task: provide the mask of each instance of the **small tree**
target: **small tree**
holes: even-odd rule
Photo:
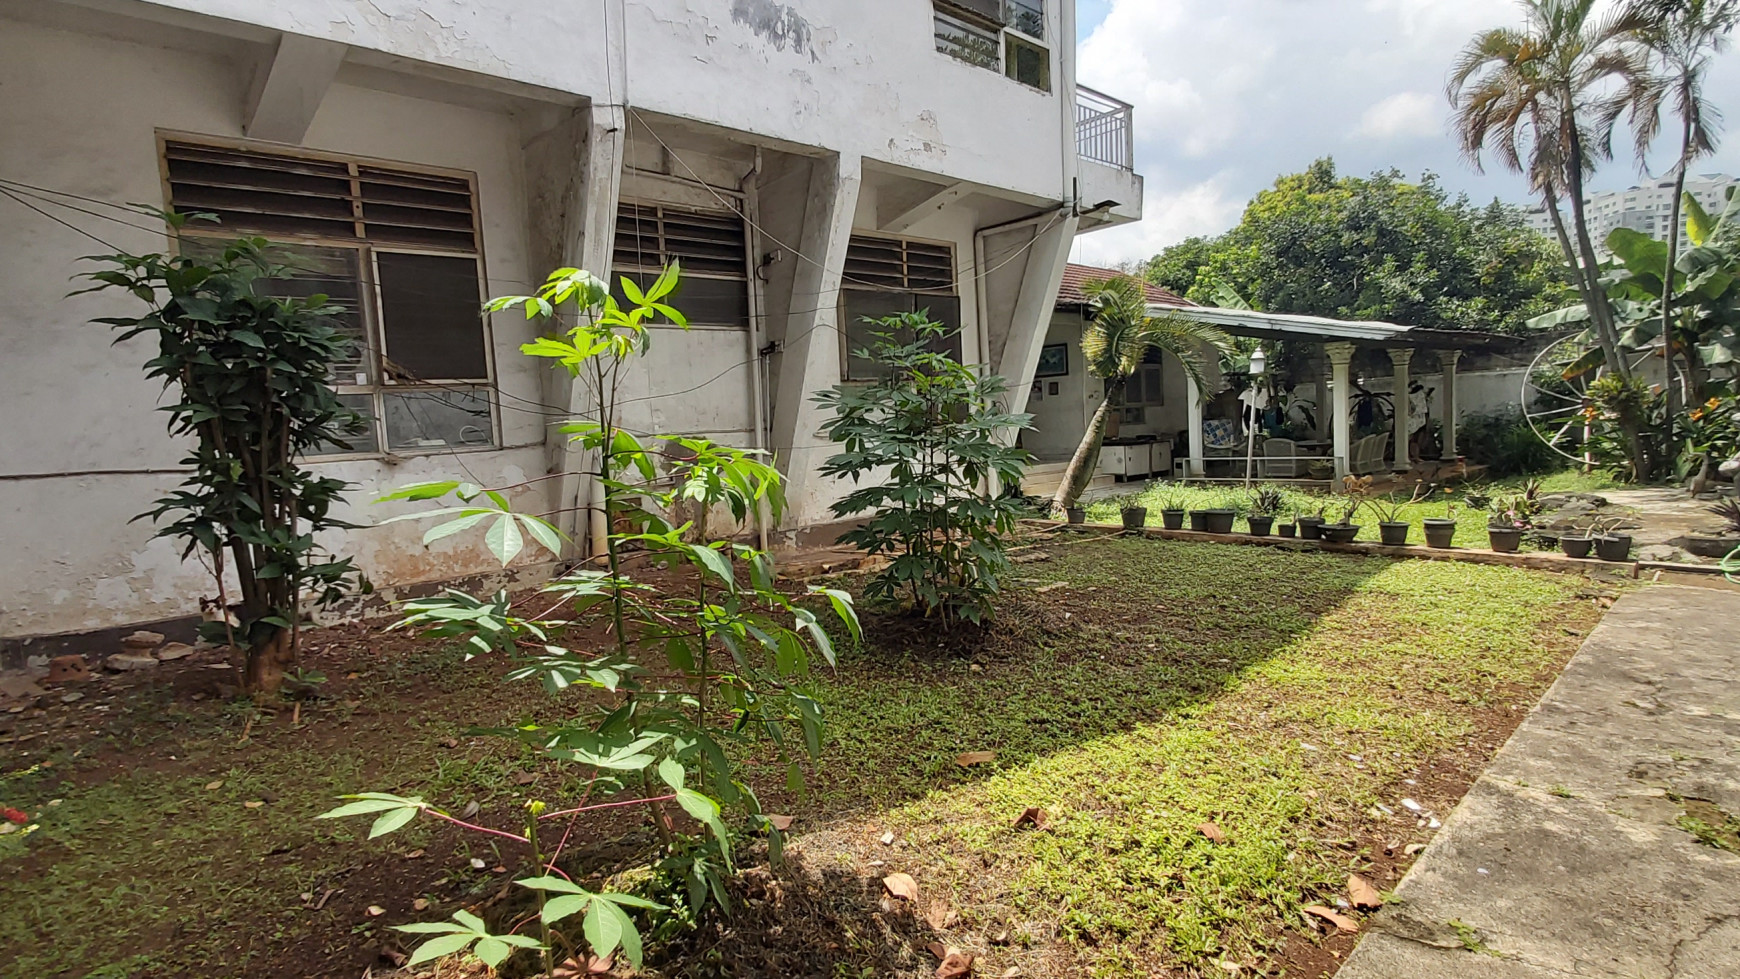
[[[870,385],[840,385],[816,395],[815,400],[836,413],[821,430],[844,449],[821,468],[824,475],[874,483],[858,487],[831,508],[837,518],[874,514],[864,525],[841,536],[840,541],[892,559],[890,565],[867,582],[865,597],[885,602],[910,598],[915,607],[950,624],[961,618],[979,624],[991,613],[990,601],[1009,567],[1003,536],[1011,531],[1024,506],[1018,498],[994,492],[993,482],[1018,485],[1029,455],[1006,443],[1007,433],[1028,427],[1031,415],[1004,412],[997,404],[1008,388],[1004,379],[958,363],[935,349],[948,330],[919,311],[873,321],[882,328],[869,350],[857,352],[880,366],[881,378]]]
[[[1206,395],[1203,349],[1230,352],[1233,342],[1223,331],[1176,313],[1157,317],[1149,314],[1146,293],[1140,280],[1125,275],[1109,279],[1085,281],[1081,287],[1094,312],[1082,336],[1081,347],[1089,375],[1107,381],[1106,395],[1090,421],[1081,442],[1065,470],[1053,502],[1054,509],[1063,510],[1075,504],[1097,470],[1109,412],[1123,403],[1125,384],[1154,349],[1173,355],[1202,396]]]
[[[341,403],[330,384],[334,366],[352,356],[352,340],[339,329],[327,297],[273,298],[266,283],[291,277],[288,270],[270,259],[264,238],[242,238],[227,245],[214,258],[122,253],[91,258],[110,267],[81,276],[99,283],[84,293],[119,287],[147,306],[143,314],[96,319],[121,330],[117,343],[148,333],[157,336],[159,354],[146,363],[147,374],[175,392],[177,401],[167,407],[169,435],[193,440],[188,479],[141,517],[171,518],[155,535],[184,541],[183,558],[200,551],[214,578],[223,610],[231,610],[225,573],[233,571],[238,584],[233,625],[227,614],[202,625],[202,637],[245,649],[244,690],[255,695],[273,694],[296,659],[303,601],[324,607],[340,599],[360,577],[350,559],[328,556],[315,542],[322,531],[353,526],[330,515],[348,484],[315,474],[300,464],[300,457],[364,430],[360,417]],[[180,228],[185,218],[171,214],[171,225]]]

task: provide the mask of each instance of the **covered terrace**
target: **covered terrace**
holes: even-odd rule
[[[1458,461],[1456,368],[1463,351],[1502,349],[1516,341],[1496,334],[1423,328],[1376,321],[1355,321],[1238,309],[1150,305],[1151,315],[1182,315],[1220,328],[1231,335],[1259,340],[1269,367],[1243,384],[1234,383],[1206,396],[1187,380],[1188,450],[1177,475],[1184,479],[1340,480],[1347,476],[1409,472],[1420,464]],[[1424,408],[1442,422],[1438,439],[1418,438],[1410,372],[1417,351],[1431,351],[1441,368],[1441,383]],[[1364,385],[1384,371],[1392,378],[1389,397],[1369,391]],[[1355,399],[1371,404],[1383,403],[1384,410],[1359,409]],[[1258,402],[1254,434],[1250,428],[1252,399]],[[1367,422],[1356,432],[1356,415],[1363,415]],[[1243,393],[1254,389],[1262,393],[1254,399]],[[1437,459],[1415,458],[1417,451]]]

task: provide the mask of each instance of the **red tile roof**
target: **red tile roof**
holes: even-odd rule
[[[1123,274],[1119,270],[1087,266],[1070,263],[1066,267],[1057,300],[1057,306],[1074,306],[1085,305],[1087,301],[1081,290],[1082,283],[1089,280],[1106,279]],[[1196,305],[1165,289],[1150,283],[1143,283],[1149,303],[1173,306]]]

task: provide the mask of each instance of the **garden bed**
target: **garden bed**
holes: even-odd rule
[[[1403,799],[1441,818],[1571,655],[1608,600],[1602,585],[1528,570],[1149,540],[1072,537],[1041,543],[988,631],[954,636],[868,614],[868,644],[814,684],[831,723],[822,765],[802,795],[788,794],[778,765],[748,766],[768,809],[795,817],[784,867],[750,867],[736,889],[738,914],[654,951],[644,975],[931,976],[933,941],[977,954],[979,975],[1116,976],[1328,973],[1353,943],[1300,909],[1337,900],[1351,871],[1387,890],[1433,830]],[[218,696],[228,673],[198,659],[83,687],[84,698],[0,719],[0,804],[27,809],[39,831],[0,837],[0,946],[18,976],[378,976],[407,945],[388,925],[495,906],[517,871],[516,856],[426,822],[368,843],[365,826],[311,820],[341,793],[371,788],[422,796],[456,812],[477,801],[479,822],[510,827],[525,796],[562,800],[574,775],[465,732],[470,724],[506,724],[553,709],[535,687],[499,683],[500,666],[442,645],[358,626],[315,633],[308,663],[331,678],[320,700],[264,715]],[[577,875],[651,846],[652,832],[635,808],[569,849],[562,862]],[[911,904],[884,896],[880,879],[896,871],[913,876],[920,898]],[[1013,826],[1027,807],[1045,811],[1045,830]],[[962,768],[960,754],[985,751],[993,760]]]

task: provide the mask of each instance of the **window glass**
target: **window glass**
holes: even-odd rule
[[[994,70],[999,68],[1000,56],[997,32],[937,11],[934,30],[936,50],[973,65]]]
[[[860,356],[859,351],[868,349],[876,339],[874,334],[885,331],[880,325],[868,321],[902,313],[926,310],[931,319],[948,327],[950,332],[932,345],[931,349],[959,362],[962,358],[962,339],[960,333],[960,300],[953,296],[938,296],[881,290],[846,289],[842,291],[845,343],[845,381],[874,381],[883,375],[872,359]],[[896,334],[897,342],[910,342],[911,336]]]
[[[1006,35],[1005,72],[1012,79],[1045,91],[1049,91],[1049,53],[1046,49],[1011,35]]]
[[[1008,26],[1038,40],[1044,40],[1044,0],[1006,0]]]
[[[476,388],[467,390],[433,389],[402,391],[389,390],[382,395],[387,447],[394,450],[419,450],[487,446],[494,442],[488,389]]]
[[[320,456],[379,453],[380,449],[378,420],[375,416],[374,395],[365,393],[359,394],[341,394],[337,400],[362,416],[366,429],[360,434],[344,436],[344,445],[329,444],[308,454],[312,456]]]
[[[376,267],[378,272],[384,350],[391,379],[411,382],[462,379],[480,380],[489,377],[476,259],[467,257],[376,251]]]

